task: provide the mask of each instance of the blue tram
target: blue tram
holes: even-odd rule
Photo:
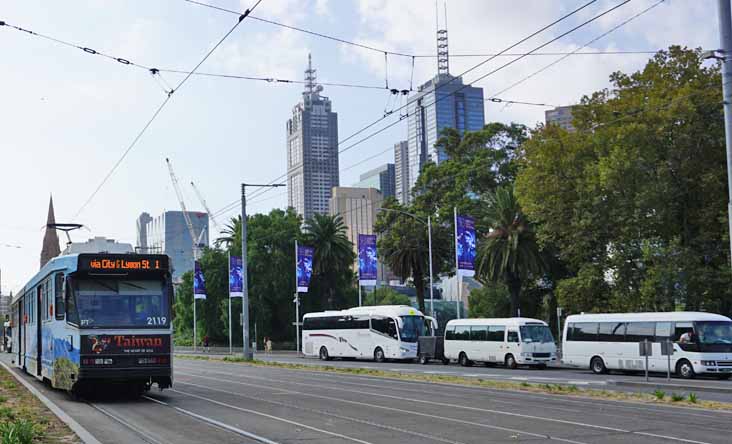
[[[156,383],[160,389],[172,387],[172,329],[171,314],[173,288],[168,255],[112,254],[65,254],[50,260],[18,293],[11,302],[13,360],[16,365],[41,380],[48,380],[52,387],[78,393],[100,385],[125,384],[141,395]]]

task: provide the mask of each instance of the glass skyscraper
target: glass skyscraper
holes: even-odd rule
[[[360,181],[353,187],[360,188],[374,188],[381,192],[383,198],[395,197],[395,165],[391,163],[387,163],[370,171],[360,175]]]
[[[193,243],[182,211],[167,211],[159,216],[152,219],[148,213],[142,213],[137,221],[137,248],[140,253],[167,254],[171,259],[173,280],[179,282],[183,273],[194,269],[193,248]],[[199,245],[209,247],[209,227],[208,214],[203,212],[194,212],[188,211],[188,215],[191,220],[194,232],[198,238]]]
[[[438,75],[418,88],[418,92],[410,98],[408,124],[408,171],[409,189],[413,187],[416,182],[423,165],[428,161],[438,164],[446,160],[448,156],[443,150],[435,148],[435,144],[439,137],[442,130],[449,127],[457,129],[461,133],[468,131],[477,131],[483,128],[485,123],[483,88],[464,85],[462,78],[453,76],[448,73],[443,73]]]
[[[312,67],[310,55],[306,72],[306,86],[302,101],[293,108],[292,117],[287,123],[287,177],[288,205],[306,220],[316,213],[327,214],[329,210],[329,203],[333,187],[339,186],[338,125],[337,113],[333,112],[330,99],[319,94],[323,89],[316,81],[315,71]]]

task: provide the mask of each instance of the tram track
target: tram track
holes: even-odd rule
[[[118,423],[138,437],[144,442],[148,444],[175,444],[168,441],[163,441],[153,438],[150,433],[146,433],[139,428],[134,426],[117,415],[106,409],[94,403],[85,400],[86,404],[98,412]]]

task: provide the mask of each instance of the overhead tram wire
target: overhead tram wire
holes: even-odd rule
[[[237,21],[234,25],[206,54],[201,60],[167,95],[164,101],[161,103],[152,116],[137,134],[130,145],[126,148],[122,155],[117,161],[99,184],[75,214],[74,219],[78,217],[98,193],[133,148],[170,100],[174,93],[178,91],[190,78],[193,74],[211,55],[234,31],[241,23],[263,0],[257,0],[253,6],[240,15]]]
[[[436,58],[437,54],[413,54],[401,51],[394,51],[363,44],[342,38],[275,21],[270,19],[266,19],[252,15],[250,18],[254,20],[288,29],[344,44],[383,54],[412,58]],[[572,52],[571,55],[614,55],[637,54],[653,54],[658,51],[640,50],[634,50],[628,51],[617,50],[613,51],[597,51],[580,53]],[[505,56],[503,57],[523,55],[520,53],[451,53],[449,58],[457,58]],[[184,0],[185,2],[231,14],[241,14],[238,11],[193,0]],[[530,54],[533,56],[554,56],[568,54],[565,52],[547,52]]]
[[[567,59],[571,55],[579,53],[580,50],[587,47],[610,34],[657,7],[667,0],[660,0],[645,9],[635,14],[621,22],[607,31],[595,37],[573,51],[566,54],[536,71],[520,79],[509,86],[492,95],[491,97],[485,100],[494,101],[500,95],[510,90],[563,61]]]
[[[476,69],[494,59],[499,55],[506,53],[515,47],[539,34],[547,29],[579,12],[584,9],[597,2],[599,0],[590,0],[590,1],[564,15],[547,25],[511,45],[495,55],[490,57],[475,65],[449,81],[436,87],[435,91],[446,86],[453,81]],[[614,7],[590,19],[544,44],[538,47],[526,54],[504,65],[488,74],[489,75],[534,52],[597,19],[625,4],[632,0],[627,0]],[[400,111],[409,106],[414,101],[407,101],[405,104],[393,110],[392,113],[385,115],[371,123],[365,126],[338,142],[339,146],[391,116],[393,112]],[[447,94],[441,97],[433,103],[453,95],[476,82],[472,82],[455,91]],[[214,213],[219,215],[219,211],[226,211],[233,206],[238,204],[239,200],[235,200]],[[358,142],[362,143],[385,129],[381,129],[364,138]],[[270,184],[278,181],[286,177],[287,173],[284,173],[271,181]],[[407,113],[399,118],[397,122],[390,124],[387,128],[393,126],[409,115]],[[339,151],[339,154],[358,145],[353,143],[345,149]],[[262,190],[260,194],[266,193],[271,190],[268,188]],[[184,0],[192,3],[192,0]],[[226,12],[235,12],[227,10]],[[213,9],[221,9],[217,7]]]

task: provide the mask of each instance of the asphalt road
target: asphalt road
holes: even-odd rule
[[[732,402],[732,380],[723,381],[713,377],[698,377],[693,380],[684,380],[673,376],[669,382],[665,373],[651,373],[649,379],[650,384],[646,385],[644,373],[624,373],[614,372],[603,375],[597,375],[588,370],[565,368],[551,366],[543,370],[527,368],[508,369],[502,366],[486,366],[477,364],[470,367],[462,367],[454,363],[447,365],[435,361],[425,365],[414,363],[391,362],[381,363],[365,360],[333,360],[325,362],[312,358],[295,357],[294,353],[273,353],[270,356],[259,352],[255,357],[260,360],[318,366],[326,365],[335,367],[362,368],[417,374],[445,375],[472,378],[479,378],[500,381],[574,385],[581,387],[608,390],[635,392],[641,391],[652,392],[660,385],[661,389],[669,393],[675,391],[687,393],[694,392],[704,399],[727,402]]]
[[[51,390],[38,382],[33,383],[103,443],[240,443],[263,442],[288,443],[466,443],[555,441],[573,443],[728,443],[732,413],[677,407],[657,406],[618,402],[383,379],[365,376],[332,374],[311,371],[247,366],[233,363],[176,359],[174,389],[161,392],[154,391],[142,399],[130,399],[118,394],[99,395],[89,401],[75,401],[63,392]]]

